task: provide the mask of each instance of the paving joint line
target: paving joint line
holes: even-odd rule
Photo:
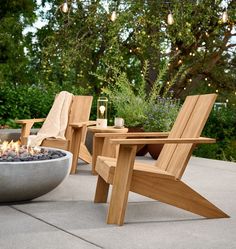
[[[29,213],[19,209],[14,206],[10,205],[8,206],[15,210],[29,216],[42,222],[63,232],[68,234],[76,238],[78,238],[84,241],[97,247],[101,249],[103,249],[105,248],[101,246],[84,238],[70,232],[60,227],[46,221],[33,215]]]

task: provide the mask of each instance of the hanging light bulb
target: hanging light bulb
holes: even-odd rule
[[[226,8],[223,12],[222,17],[222,21],[223,23],[227,23],[228,19],[229,19],[228,14]]]
[[[62,8],[61,9],[63,13],[67,13],[69,8],[68,9],[68,4],[66,0],[62,5]]]
[[[171,11],[170,12],[167,17],[167,21],[168,25],[173,25],[174,23],[174,19],[172,14]]]
[[[110,19],[113,23],[117,18],[117,16],[116,11],[113,11],[111,15]]]
[[[182,64],[183,62],[181,59],[178,61],[178,65]]]

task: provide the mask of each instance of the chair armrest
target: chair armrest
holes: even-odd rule
[[[131,132],[127,133],[119,133],[119,136],[122,137],[128,138],[131,137],[136,137],[134,138],[141,137],[145,138],[150,137],[154,138],[161,137],[168,137],[169,133],[170,132]],[[117,133],[95,133],[95,137],[108,137],[112,138],[113,137],[117,137]]]
[[[148,144],[184,144],[191,143],[195,144],[204,143],[215,143],[216,141],[216,139],[201,137],[197,138],[165,138],[157,139],[159,138],[153,139],[154,138],[148,139],[111,139],[110,142],[114,144],[123,144],[129,145]]]
[[[82,128],[80,127],[87,126],[85,127],[89,126],[97,124],[96,123],[96,121],[84,121],[86,122],[71,123],[68,125],[71,126],[73,128]]]
[[[40,118],[38,119],[30,119],[16,120],[15,122],[19,124],[35,123],[38,122],[44,122],[46,118]]]
[[[44,122],[46,118],[41,118],[37,119],[30,119],[16,120],[15,122],[22,125],[21,132],[21,138],[20,136],[21,142],[22,144],[26,144],[28,136],[30,135],[30,131],[32,127],[35,124],[33,123],[40,122]]]

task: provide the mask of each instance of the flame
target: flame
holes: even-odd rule
[[[40,147],[33,147],[29,146],[25,147],[26,146],[21,146],[21,145],[20,141],[14,142],[13,141],[13,140],[9,142],[8,141],[4,141],[1,143],[0,144],[0,157],[6,155],[11,152],[13,152],[17,155],[19,156],[20,153],[25,152],[29,154],[30,155],[34,155],[40,153],[41,150]]]
[[[4,154],[8,151],[13,151],[17,153],[18,155],[20,148],[20,141],[14,142],[13,143],[13,139],[11,142],[5,141],[4,140],[2,144],[0,144],[0,155]]]

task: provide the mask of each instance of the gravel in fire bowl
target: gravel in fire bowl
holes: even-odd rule
[[[37,161],[54,159],[66,156],[67,155],[63,152],[57,150],[53,150],[42,148],[36,148],[33,154],[29,153],[29,149],[26,149],[28,148],[22,146],[18,152],[11,150],[12,151],[7,151],[1,155],[0,156],[0,162],[12,162],[31,161]],[[34,148],[30,148],[33,149],[34,151]]]

